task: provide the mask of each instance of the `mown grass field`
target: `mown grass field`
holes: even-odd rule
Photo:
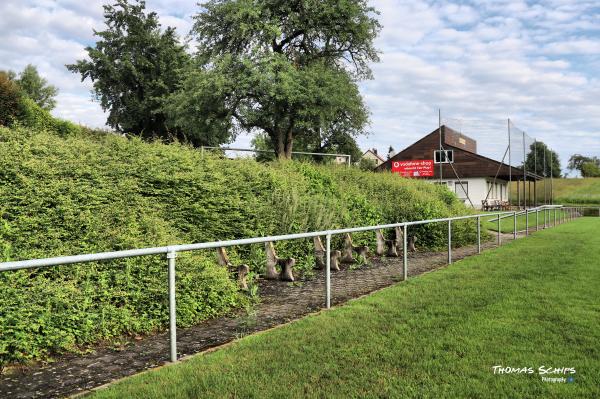
[[[126,379],[94,394],[94,399],[121,398],[325,397],[500,398],[585,398],[600,397],[600,262],[600,219],[582,218],[456,263],[442,270],[420,276],[333,310],[324,312],[267,332],[243,338],[218,351],[193,357],[182,363]],[[571,383],[545,383],[538,371],[539,367],[550,368],[572,367],[576,370]],[[494,374],[493,366],[530,367],[535,372],[522,374]],[[562,373],[543,376],[560,377]]]
[[[559,204],[575,204],[600,205],[600,178],[564,178],[553,180],[554,203]],[[538,203],[542,204],[544,200],[544,180],[538,183],[537,195]],[[516,183],[513,183],[511,188],[512,200],[516,202],[517,198]],[[550,179],[546,179],[546,197],[549,201],[550,195],[550,188],[551,186]],[[521,193],[522,191],[522,182],[521,184]]]
[[[524,231],[528,223],[529,229],[534,229],[536,225],[536,213],[530,213],[528,221],[526,215],[517,215],[517,231]],[[502,233],[512,233],[514,230],[514,217],[512,216],[501,218],[500,227]],[[496,215],[493,215],[488,218],[482,218],[482,224],[483,228],[493,231],[497,231],[498,229]],[[546,213],[546,224],[551,226],[554,222],[554,211],[549,209]],[[566,211],[558,210],[556,212],[556,222],[557,224],[561,223],[562,218],[567,216]],[[540,210],[537,222],[540,227],[544,227],[544,212]]]

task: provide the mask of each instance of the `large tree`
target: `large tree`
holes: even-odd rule
[[[16,81],[22,90],[24,94],[30,98],[43,109],[50,111],[56,106],[56,102],[55,98],[58,93],[58,89],[54,86],[48,84],[47,80],[39,75],[37,68],[33,65],[29,64],[23,70]]]
[[[590,157],[584,156],[580,154],[575,154],[570,157],[568,165],[568,169],[572,170],[576,170],[580,172],[583,177],[600,177],[600,159],[597,157]]]
[[[368,112],[357,87],[357,80],[372,77],[368,63],[379,60],[373,42],[380,29],[375,10],[364,0],[212,0],[202,4],[192,32],[198,43],[197,72],[189,77],[180,92],[173,96],[167,109],[178,122],[187,123],[186,130],[201,130],[206,131],[205,140],[231,138],[241,131],[252,132],[263,132],[268,135],[272,147],[278,158],[291,158],[294,140],[312,137],[309,142],[325,144],[326,139],[341,132],[354,136],[363,132],[368,122]]]
[[[542,142],[535,142],[530,145],[530,150],[527,155],[525,166],[528,172],[536,173],[541,176],[548,177],[552,176],[557,178],[561,176],[561,169],[559,156],[556,152],[548,148],[546,144]]]
[[[89,60],[81,60],[67,67],[70,71],[82,74],[82,81],[88,78],[93,82],[94,92],[103,109],[108,112],[108,125],[121,132],[131,133],[147,137],[183,138],[181,129],[167,125],[166,117],[162,109],[164,99],[177,88],[182,79],[183,71],[190,61],[190,57],[180,43],[173,27],[162,30],[155,12],[145,12],[145,1],[137,1],[131,4],[126,0],[115,0],[113,5],[104,5],[104,14],[106,30],[94,33],[99,39],[94,46],[86,48]]]

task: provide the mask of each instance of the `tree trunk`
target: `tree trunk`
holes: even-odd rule
[[[294,122],[293,118],[290,122],[289,126],[285,135],[285,156],[288,160],[292,158],[293,142],[293,134]]]
[[[275,132],[276,136],[276,141],[274,146],[277,159],[280,160],[284,160],[286,151],[285,150],[284,133],[280,130],[279,130]]]
[[[293,144],[293,130],[294,122],[292,121],[289,126],[285,129],[279,129],[275,130],[275,136],[272,140],[274,144],[275,152],[276,156],[278,160],[289,160],[292,158]]]

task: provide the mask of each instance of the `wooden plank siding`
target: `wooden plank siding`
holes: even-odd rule
[[[509,166],[476,153],[477,145],[476,141],[443,125],[442,127],[442,142],[445,150],[453,150],[454,164],[442,164],[442,177],[446,179],[456,179],[456,174],[461,178],[488,177],[493,178],[498,172],[498,179],[509,180]],[[433,160],[435,151],[439,149],[439,130],[436,129],[379,166],[374,170],[378,171],[391,170],[392,161],[425,160]],[[512,181],[523,179],[523,169],[512,167]],[[427,179],[439,179],[440,165],[434,164],[434,176]],[[542,178],[528,172],[526,178],[538,180]]]

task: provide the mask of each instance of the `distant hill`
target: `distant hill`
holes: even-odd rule
[[[558,204],[581,205],[600,205],[600,178],[562,178],[553,180],[554,203]],[[546,197],[549,201],[551,185],[550,178],[545,181],[541,181],[537,183],[537,195],[538,201],[541,205],[544,200],[544,183],[546,186]],[[512,199],[516,202],[516,183],[512,184]]]

